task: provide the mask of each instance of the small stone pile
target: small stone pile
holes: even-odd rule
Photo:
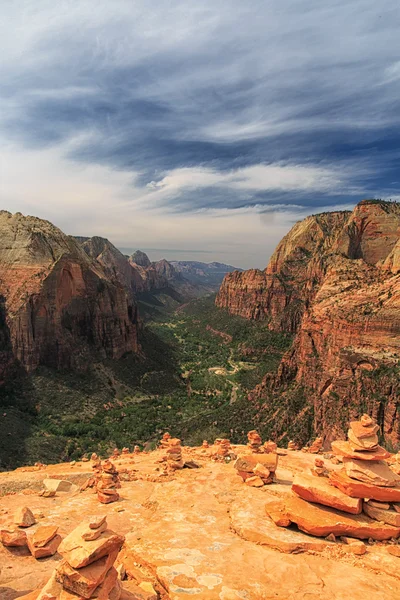
[[[209,444],[207,440],[203,440],[202,444],[202,448],[207,449],[209,448]]]
[[[97,496],[99,501],[104,504],[112,503],[119,500],[119,495],[117,491],[115,491],[121,487],[119,476],[114,464],[107,460],[101,465],[102,471],[96,484]]]
[[[322,449],[323,445],[323,441],[322,437],[317,437],[313,443],[311,445],[308,450],[309,453],[316,454],[320,453]]]
[[[59,527],[52,525],[45,525],[37,527],[32,534],[27,535],[24,530],[36,524],[36,520],[31,510],[27,506],[17,510],[14,516],[14,526],[6,529],[0,530],[0,540],[5,547],[22,547],[27,546],[33,557],[37,559],[51,556],[55,554],[61,542],[61,537],[57,533]]]
[[[135,445],[134,448],[134,454],[139,454],[140,452],[140,447],[137,445]]]
[[[328,477],[329,475],[329,470],[327,469],[323,460],[319,458],[316,458],[315,461],[314,466],[311,470],[312,474],[318,477]]]
[[[287,450],[298,450],[298,445],[292,440],[288,442]]]
[[[229,439],[221,438],[217,438],[214,443],[215,450],[214,450],[212,455],[212,459],[219,462],[225,462],[231,460],[237,456],[233,453]]]
[[[273,483],[275,480],[275,474],[278,463],[278,456],[275,450],[274,452],[262,453],[254,453],[243,455],[238,457],[234,464],[235,469],[237,470],[238,474],[246,484],[252,487],[261,487]]]
[[[124,447],[122,450],[122,455],[126,455],[130,454],[130,449],[128,447]]]
[[[263,447],[265,453],[276,453],[277,451],[277,444],[274,442],[270,440],[265,442]]]
[[[117,534],[107,528],[106,517],[95,517],[80,525],[67,536],[58,547],[58,551],[63,559],[58,565],[52,575],[37,597],[49,600],[59,600],[86,599],[95,598],[101,600],[120,600],[122,585],[118,577],[118,573],[114,565],[115,561],[124,541],[124,537]],[[21,598],[29,598],[30,594]]]
[[[167,432],[163,434],[163,435],[159,445],[161,449],[167,449],[169,445],[169,440],[171,439],[171,435]]]
[[[260,436],[256,430],[252,430],[248,432],[247,436],[248,442],[247,446],[251,452],[256,453],[262,452],[261,445],[262,447],[262,440]]]
[[[182,457],[182,453],[181,440],[177,438],[171,438],[171,436],[168,440],[168,446],[166,449],[166,457],[169,469],[175,470],[183,468],[184,462]]]
[[[387,462],[391,454],[378,445],[378,427],[374,420],[367,415],[363,415],[360,420],[351,422],[347,441],[332,441],[332,451],[343,460],[343,468],[327,472],[323,459],[316,458],[312,474],[296,474],[293,481],[292,490],[295,494],[267,505],[267,513],[278,526],[288,526],[293,522],[304,532],[335,541],[336,536],[343,536],[344,541],[348,538],[368,539],[381,541],[400,538],[400,477],[391,470]],[[358,553],[365,553],[365,547],[350,549]],[[400,555],[400,548],[394,545],[395,551]]]
[[[114,459],[118,459],[120,455],[120,452],[118,448],[114,448],[113,452],[110,458]]]

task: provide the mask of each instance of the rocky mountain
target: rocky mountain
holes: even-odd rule
[[[92,259],[74,238],[68,236],[47,221],[32,217],[0,211],[0,276],[1,298],[0,333],[1,339],[0,372],[2,380],[8,368],[17,362],[29,372],[41,365],[59,368],[82,367],[93,352],[104,358],[118,358],[128,352],[138,352],[138,325],[136,304],[116,278],[112,279],[99,262]]]
[[[177,272],[182,274],[187,280],[195,284],[206,285],[215,291],[219,289],[225,275],[233,271],[242,271],[242,269],[218,262],[207,263],[194,261],[170,261]]]
[[[326,213],[309,217],[294,226],[278,246],[265,271],[254,270],[226,275],[215,303],[230,312],[254,320],[267,320],[272,330],[296,333],[292,349],[284,356],[277,376],[267,376],[249,398],[262,406],[277,386],[301,386],[305,391],[309,410],[313,413],[314,431],[323,432],[326,441],[345,433],[345,422],[368,409],[380,423],[386,441],[398,447],[400,441],[400,387],[399,368],[400,346],[400,205],[390,202],[367,200],[358,204],[353,212]]]

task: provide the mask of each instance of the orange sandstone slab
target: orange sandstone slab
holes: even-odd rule
[[[32,536],[28,536],[33,547],[37,548],[45,546],[49,542],[54,538],[58,530],[58,526],[49,525],[47,526],[41,526],[36,529]]]
[[[304,474],[299,474],[295,476],[292,487],[292,490],[301,498],[308,501],[327,506],[352,514],[360,514],[362,510],[362,500],[357,498],[351,498],[340,490],[329,483],[328,479],[323,477],[316,477],[312,475]]]
[[[382,487],[358,481],[347,476],[344,470],[330,472],[329,480],[332,484],[346,494],[354,498],[366,498],[384,502],[400,502],[400,486],[392,487]]]
[[[400,527],[400,514],[393,510],[384,510],[380,509],[368,504],[369,503],[364,503],[364,511],[369,517],[378,521],[383,522],[396,527]]]
[[[27,539],[29,549],[32,555],[36,559],[43,558],[53,556],[57,551],[62,539],[60,535],[55,535],[48,543],[44,545],[39,547],[35,547],[29,537]]]
[[[400,537],[400,528],[392,526],[372,520],[365,515],[348,515],[330,508],[311,504],[297,497],[292,497],[284,500],[285,510],[290,520],[297,525],[300,530],[319,537],[325,537],[331,534],[338,536],[346,536],[361,539],[366,539],[371,538],[379,541]]]
[[[27,537],[25,531],[21,530],[15,530],[11,531],[2,529],[4,530],[0,530],[0,540],[3,545],[7,547],[22,547],[27,545]]]
[[[74,530],[64,539],[59,548],[59,552],[73,568],[80,568],[90,564],[102,557],[113,552],[121,547],[124,541],[124,537],[116,534],[110,530],[105,531],[95,540],[85,542],[82,538],[82,533],[87,531],[87,523],[83,523]]]
[[[374,451],[369,451],[363,450],[357,451],[353,450],[348,442],[344,441],[334,441],[331,445],[333,452],[337,455],[355,459],[370,461],[375,461],[384,460],[390,457],[392,455],[379,445]]]
[[[71,567],[66,560],[62,561],[56,570],[56,579],[66,589],[85,598],[90,598],[96,589],[104,580],[109,570],[113,566],[118,554],[118,550],[113,551],[115,552],[101,558],[89,565],[78,570]]]

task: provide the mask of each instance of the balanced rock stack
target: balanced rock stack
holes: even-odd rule
[[[314,454],[318,454],[322,449],[323,445],[323,441],[322,437],[317,437],[313,443],[311,445],[308,450],[308,452]]]
[[[113,452],[110,458],[116,459],[120,456],[120,452],[118,448],[114,448]]]
[[[298,445],[292,440],[288,442],[287,450],[298,450]]]
[[[255,440],[256,451],[250,442],[247,446],[251,453],[240,456],[237,459],[234,466],[238,473],[246,484],[252,487],[262,487],[275,481],[275,474],[278,462],[277,445],[270,441],[265,443],[263,448],[261,448],[261,437],[254,431],[250,431],[248,435],[249,442]]]
[[[262,452],[261,445],[262,447],[262,440],[260,436],[256,430],[252,430],[248,432],[247,436],[248,442],[247,446],[251,452],[256,453]]]
[[[209,444],[207,440],[203,440],[202,444],[202,448],[207,449],[209,448]]]
[[[263,446],[265,454],[266,453],[276,453],[277,451],[277,444],[274,442],[270,440],[268,441],[266,441]]]
[[[122,450],[122,455],[126,455],[130,454],[130,449],[128,447],[124,447]]]
[[[327,477],[329,476],[329,472],[327,468],[326,469],[325,464],[323,460],[319,458],[316,458],[315,460],[314,467],[311,469],[311,473],[316,476],[321,477]]]
[[[212,455],[213,460],[221,462],[225,462],[231,460],[236,457],[232,450],[231,445],[229,439],[221,438],[217,438],[214,443],[215,450]]]
[[[160,439],[160,444],[159,444],[161,449],[167,449],[169,445],[169,440],[171,439],[171,435],[167,432],[165,433],[164,433],[161,440]]]
[[[318,459],[313,474],[296,474],[291,488],[295,495],[268,504],[266,510],[270,517],[279,526],[288,526],[292,523],[296,523],[299,529],[307,533],[321,537],[341,536],[360,539],[385,540],[400,538],[400,521],[396,506],[400,501],[400,479],[389,467],[385,459],[389,458],[390,454],[378,445],[378,425],[367,415],[363,415],[360,421],[351,422],[347,441],[332,441],[332,451],[342,457],[344,469],[329,471],[329,477],[323,476],[324,463]]]
[[[106,504],[118,501],[120,497],[117,491],[115,491],[121,487],[119,476],[114,464],[107,460],[102,465],[102,471],[96,485],[98,499],[101,503]]]
[[[134,454],[139,454],[140,452],[140,447],[137,445],[135,445],[134,448]]]
[[[27,507],[22,507],[15,512],[14,519],[14,526],[0,530],[0,540],[5,547],[20,547],[27,546],[33,557],[37,559],[51,556],[55,554],[61,541],[61,537],[57,533],[59,527],[52,525],[43,525],[39,526],[30,534],[25,534],[25,529],[29,528],[36,524],[36,520],[31,510]]]
[[[182,453],[181,440],[177,438],[171,438],[171,436],[168,440],[168,446],[166,450],[166,456],[169,469],[175,470],[183,468],[184,462],[182,457]]]
[[[95,517],[80,525],[67,536],[59,546],[58,551],[63,559],[56,568],[49,580],[42,589],[38,591],[36,598],[56,600],[77,600],[94,598],[104,600],[119,600],[122,590],[117,571],[113,565],[125,539],[107,528],[106,517],[102,517]],[[27,596],[32,600],[36,600],[31,594]]]

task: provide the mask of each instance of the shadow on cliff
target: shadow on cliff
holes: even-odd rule
[[[13,354],[9,330],[6,319],[5,298],[0,295],[0,432],[0,470],[23,464],[27,459],[25,441],[31,435],[32,423],[36,414],[31,381],[24,369],[15,362]]]

